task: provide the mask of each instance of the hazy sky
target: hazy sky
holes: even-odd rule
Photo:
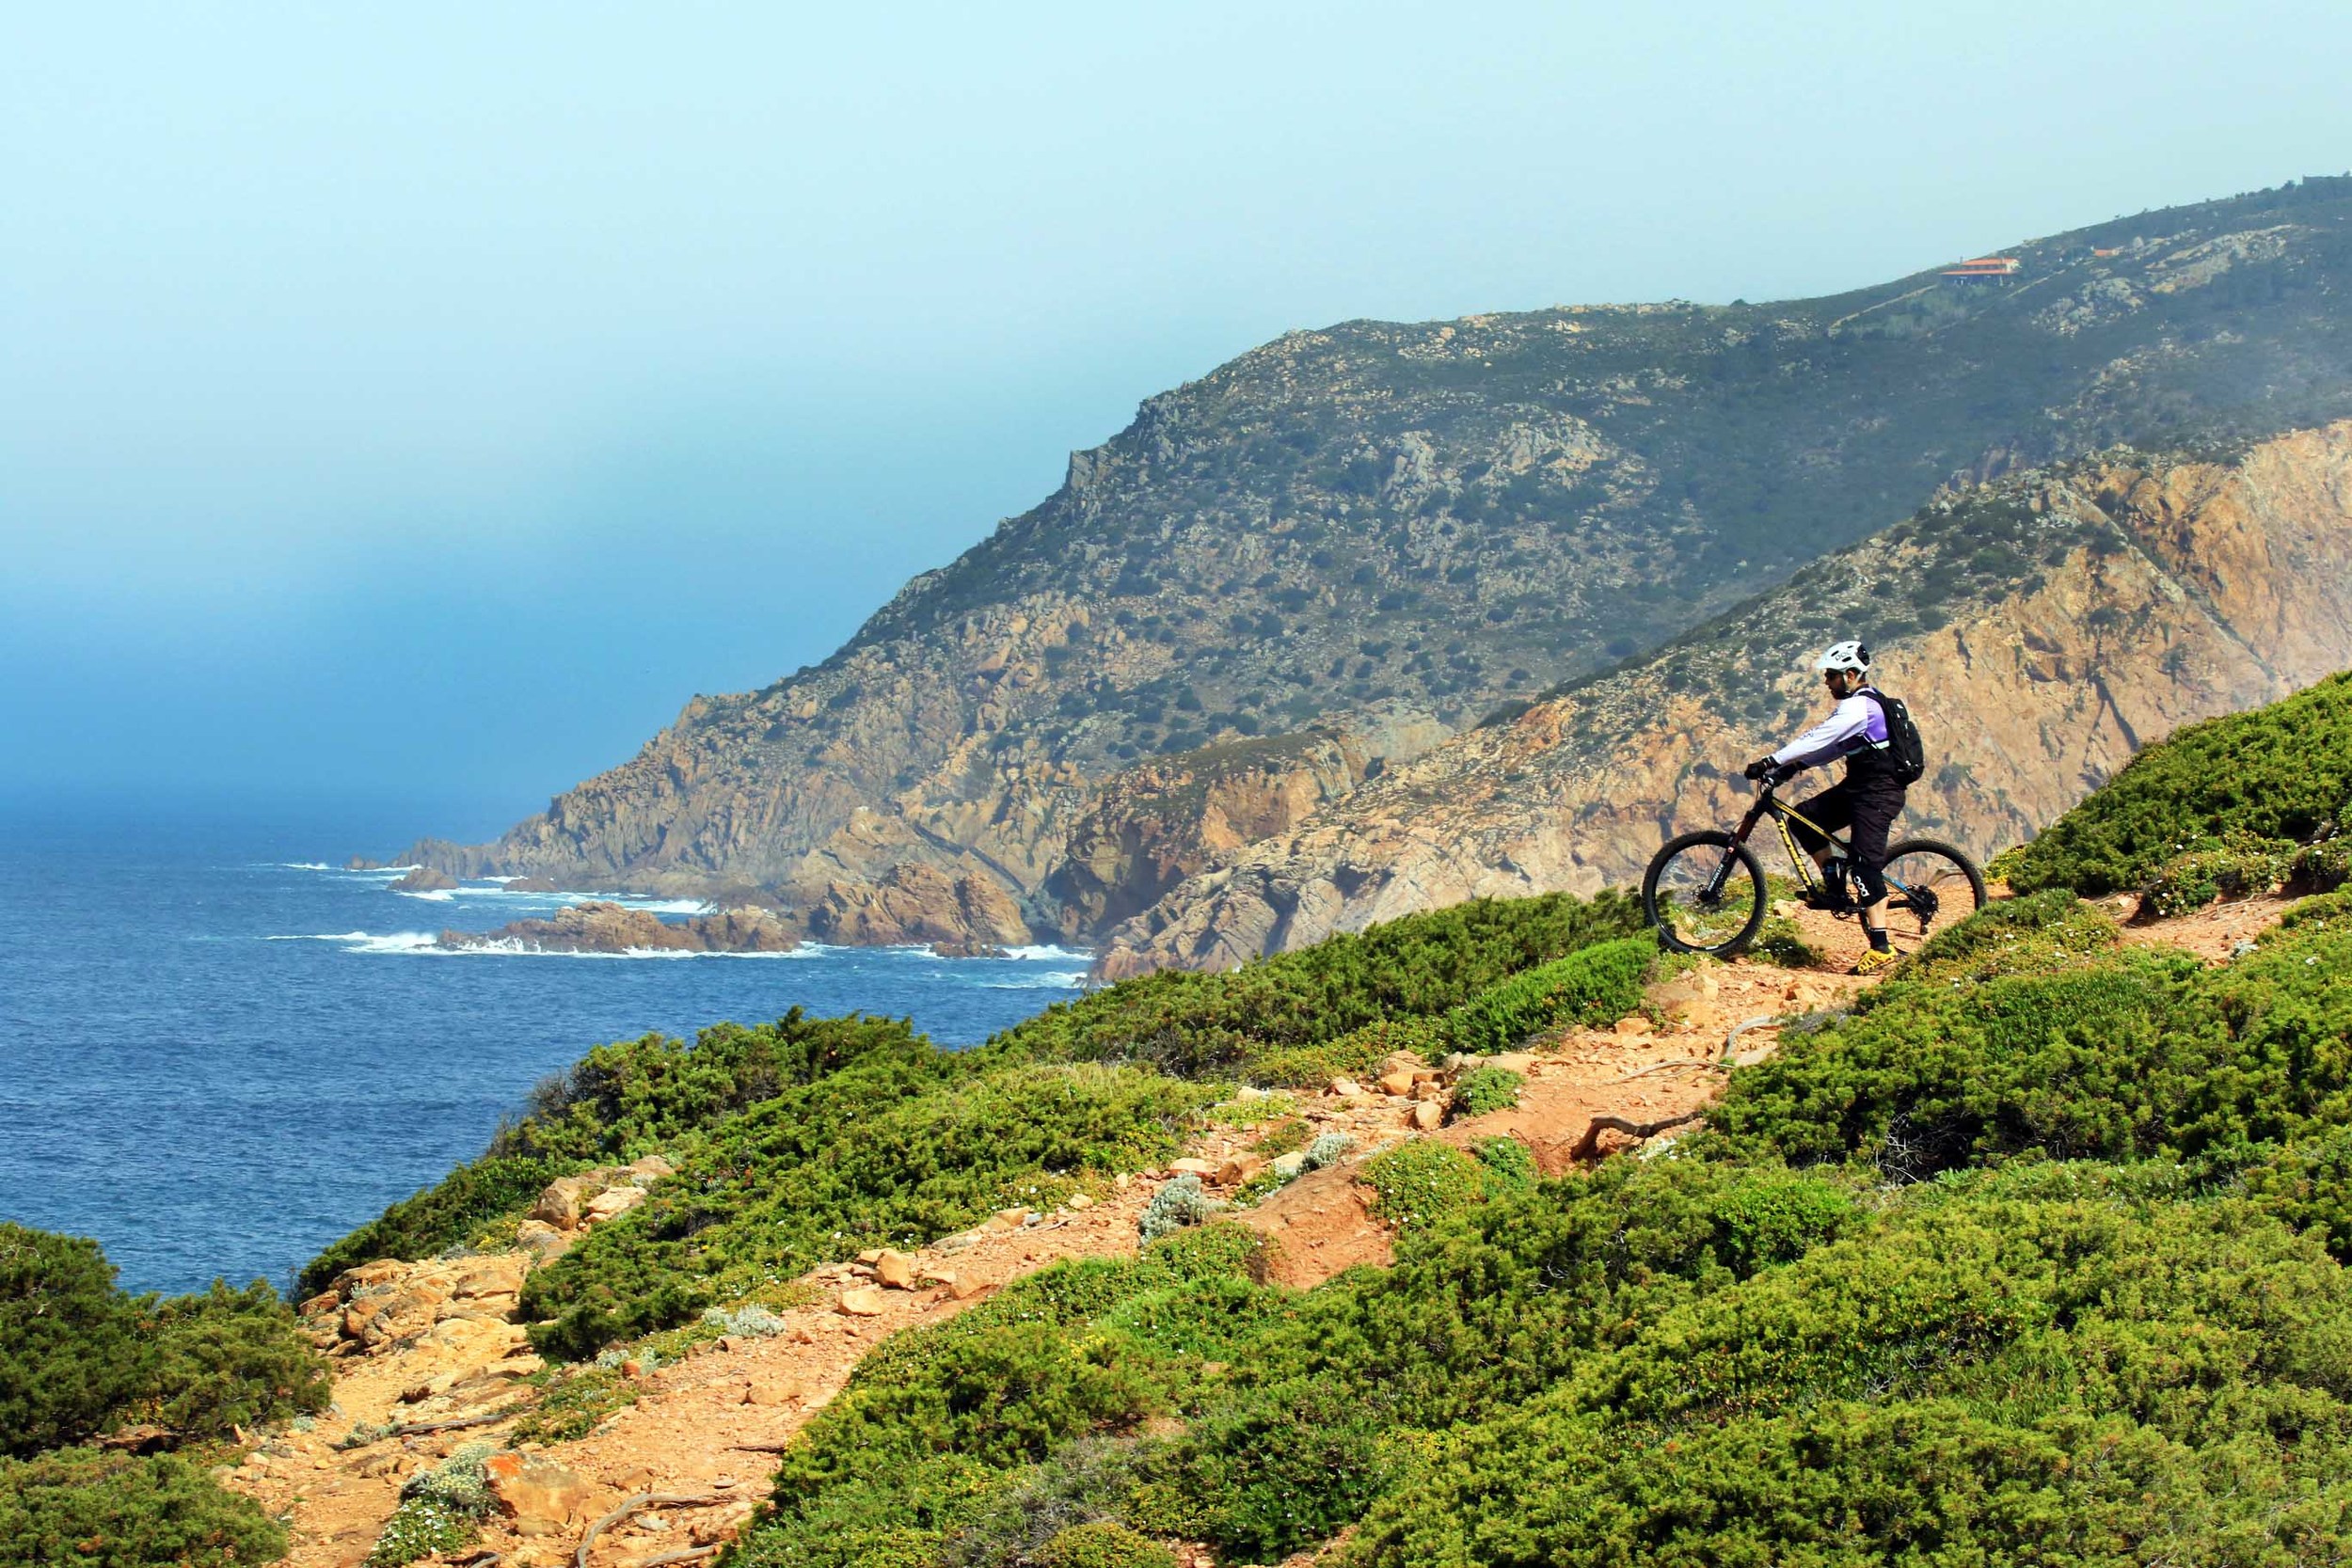
[[[911,573],[944,562],[1057,484],[1068,451],[1113,435],[1141,399],[1291,327],[1594,300],[1813,295],[2104,217],[2352,167],[2351,8],[2331,5],[1613,6],[481,5],[15,7],[0,70],[0,784],[472,796],[509,816],[627,754],[696,691],[745,689],[823,657]]]

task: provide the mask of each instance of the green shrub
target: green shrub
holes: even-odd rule
[[[253,1501],[225,1491],[200,1469],[176,1455],[135,1456],[65,1448],[27,1459],[0,1459],[0,1562],[32,1568],[243,1568],[278,1560],[287,1548],[287,1533]]]
[[[1489,1182],[1478,1161],[1459,1149],[1431,1139],[1412,1139],[1385,1150],[1365,1164],[1361,1177],[1376,1193],[1371,1211],[1387,1224],[1401,1229],[1431,1224],[1485,1199]]]
[[[148,1385],[147,1360],[132,1305],[115,1286],[116,1273],[93,1240],[62,1236],[0,1221],[0,1456],[21,1456],[74,1444],[105,1429]]]
[[[569,1160],[579,1164],[628,1160],[657,1149],[687,1134],[716,1126],[754,1105],[832,1076],[856,1065],[886,1060],[929,1067],[937,1053],[907,1021],[860,1015],[811,1019],[796,1007],[773,1023],[751,1027],[724,1022],[700,1031],[691,1046],[658,1034],[597,1047],[577,1064],[537,1087],[530,1115],[500,1133],[492,1151]]]
[[[289,1308],[265,1283],[256,1280],[240,1292],[216,1280],[207,1292],[162,1300],[143,1297],[137,1305],[153,1362],[145,1394],[135,1410],[136,1418],[161,1424],[184,1440],[228,1437],[235,1427],[252,1428],[327,1408],[333,1381]]]
[[[487,1484],[484,1463],[499,1446],[485,1440],[462,1445],[439,1465],[412,1476],[402,1487],[399,1503],[365,1560],[363,1568],[397,1568],[435,1553],[453,1553],[469,1544],[495,1503]]]
[[[1457,1117],[1477,1117],[1517,1105],[1518,1091],[1524,1081],[1520,1074],[1491,1066],[1482,1066],[1465,1074],[1454,1084],[1449,1110],[1452,1116]]]
[[[1271,1048],[1245,1047],[1240,1061],[1240,1071],[1252,1081],[1270,1086],[1320,1088],[1337,1077],[1361,1077],[1374,1071],[1391,1055],[1402,1051],[1428,1060],[1449,1049],[1442,1019],[1413,1016],[1375,1022],[1330,1041]]]
[[[290,1309],[261,1280],[236,1291],[216,1281],[208,1292],[175,1298],[125,1296],[97,1243],[0,1222],[0,1454],[26,1455],[73,1445],[122,1424],[160,1424],[181,1442],[227,1436],[233,1426],[255,1426],[326,1408],[332,1386],[324,1364],[301,1333]]]
[[[2323,841],[2304,846],[2296,851],[2286,871],[2290,884],[2308,892],[2318,893],[2335,890],[2352,879],[2352,801],[2347,801],[2337,815],[2338,831]]]
[[[2300,852],[2292,841],[2260,839],[2233,832],[2166,860],[2139,892],[2139,913],[2157,918],[2176,916],[2222,898],[2239,900],[2273,891],[2286,879]]]
[[[1475,1053],[1491,1053],[1513,1049],[1534,1034],[1564,1022],[1598,1023],[1625,1015],[1640,1006],[1644,986],[1657,955],[1654,936],[1645,935],[1599,943],[1503,980],[1446,1013],[1443,1024],[1448,1041],[1455,1050]]]
[[[937,1079],[945,1057],[902,1022],[857,1015],[812,1020],[796,1007],[773,1023],[751,1027],[724,1022],[701,1031],[691,1047],[659,1034],[596,1047],[575,1066],[544,1081],[534,1091],[529,1115],[500,1131],[488,1152],[335,1243],[301,1272],[299,1290],[320,1291],[343,1269],[381,1258],[421,1259],[472,1240],[494,1222],[523,1213],[551,1180],[601,1162],[626,1161],[726,1122],[753,1105],[804,1087],[856,1065],[892,1064],[901,1081]]]
[[[778,1095],[732,1118],[678,1154],[678,1175],[624,1218],[596,1227],[559,1260],[528,1275],[522,1301],[527,1315],[554,1323],[532,1333],[543,1352],[578,1359],[616,1339],[684,1323],[710,1306],[870,1246],[914,1244],[972,1225],[1015,1200],[1042,1204],[1088,1172],[1106,1174],[1165,1160],[1196,1112],[1216,1097],[1214,1087],[1091,1064],[1006,1066],[948,1078],[952,1056],[942,1063],[866,1060]]]
[[[2012,887],[2020,893],[2062,886],[2091,895],[2135,889],[2147,882],[2165,862],[2232,830],[2262,839],[2308,843],[2352,799],[2352,673],[2327,677],[2301,692],[2261,709],[2192,725],[2139,752],[2116,777],[2003,862]]]
[[[1436,1444],[1433,1462],[1373,1501],[1348,1560],[1369,1563],[1881,1562],[1909,1560],[1905,1544],[1939,1540],[1966,1562],[2291,1561],[2342,1529],[2352,1477],[2343,1399],[2352,1388],[2352,1280],[2320,1251],[2238,1202],[2014,1201],[1978,1182],[1917,1194],[1788,1262],[1629,1315],[1624,1340],[1576,1358],[1543,1392]]]
[[[1022,1279],[949,1323],[896,1337],[863,1360],[846,1388],[783,1457],[776,1476],[776,1515],[746,1535],[743,1560],[759,1564],[857,1563],[887,1531],[914,1531],[891,1548],[931,1552],[914,1560],[1010,1564],[1064,1527],[1116,1516],[1139,1485],[1143,1457],[1129,1437],[1144,1420],[1188,1408],[1221,1384],[1208,1364],[1243,1356],[1281,1295],[1250,1280],[1261,1239],[1234,1226],[1209,1226],[1181,1232],[1146,1249],[1138,1259],[1060,1264]]]
[[[1488,1172],[1493,1181],[1505,1188],[1530,1188],[1539,1180],[1539,1171],[1532,1150],[1516,1137],[1498,1135],[1478,1140],[1471,1148],[1472,1154]]]
[[[1301,1379],[1249,1391],[1219,1402],[1197,1418],[1188,1432],[1155,1461],[1133,1505],[1146,1526],[1159,1533],[1210,1541],[1234,1560],[1269,1562],[1326,1538],[1355,1519],[1391,1483],[1395,1462],[1383,1436],[1395,1418],[1384,1402],[1317,1380]]]
[[[1289,1061],[1273,1053],[1334,1041],[1370,1023],[1441,1014],[1512,974],[1595,944],[1638,932],[1643,927],[1637,902],[1607,892],[1587,902],[1563,894],[1512,900],[1474,900],[1349,933],[1220,974],[1168,970],[1115,985],[1077,1002],[1062,1004],[998,1037],[986,1049],[1038,1057],[1145,1061],[1187,1076],[1217,1071],[1248,1060]],[[1263,1082],[1314,1083],[1316,1078],[1290,1073]]]
[[[2314,1231],[2339,1261],[2352,1258],[2352,1130],[2337,1128],[2312,1137],[2295,1141],[2240,1173],[2238,1186],[2253,1203],[2296,1229]]]
[[[1178,1568],[1174,1553],[1113,1521],[1100,1521],[1063,1528],[1048,1540],[1031,1559],[1038,1568]]]
[[[1451,1444],[1440,1481],[1377,1502],[1343,1560],[1358,1565],[1598,1568],[1635,1561],[1681,1568],[1708,1564],[1803,1562],[1815,1568],[1879,1568],[1886,1563],[2032,1563],[2049,1568],[2122,1568],[2140,1562],[2277,1563],[2326,1560],[2347,1536],[2343,1494],[2309,1484],[2310,1466],[2265,1444],[2241,1455],[2206,1454],[2125,1422],[2082,1415],[2035,1427],[1989,1420],[1950,1401],[1873,1406],[1841,1401],[1786,1415],[1742,1418],[1656,1446],[1615,1434],[1593,1417],[1528,1423],[1481,1456],[1470,1446],[1496,1436],[1483,1428]]]

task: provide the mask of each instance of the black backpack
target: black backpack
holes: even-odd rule
[[[1881,756],[1887,774],[1899,784],[1907,786],[1922,778],[1925,770],[1924,751],[1919,732],[1903,701],[1873,689],[1867,693],[1879,703],[1885,721],[1888,737]]]

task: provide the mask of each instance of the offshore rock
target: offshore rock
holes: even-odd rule
[[[781,953],[797,949],[800,940],[792,927],[771,911],[756,908],[735,909],[667,923],[650,911],[602,901],[593,901],[563,909],[548,918],[520,920],[488,932],[442,931],[438,944],[445,948],[518,948],[545,952],[619,954],[632,952]]]
[[[1169,966],[1221,968],[1400,915],[1476,897],[1632,886],[1663,838],[1690,827],[1731,824],[1753,797],[1739,765],[1803,730],[1824,707],[1809,657],[1835,636],[1863,635],[1873,644],[1877,679],[1912,707],[1928,744],[1929,767],[1894,832],[1948,836],[1980,856],[2033,834],[2112,775],[2140,747],[2189,722],[2268,703],[2352,662],[2352,420],[2212,457],[2121,450],[1953,492],[1865,545],[1833,556],[1663,652],[1457,738],[1194,878],[1115,932],[1096,966],[1109,979]],[[1789,792],[1798,800],[1830,777],[1817,773]]]

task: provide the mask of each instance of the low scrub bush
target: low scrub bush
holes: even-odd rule
[[[1517,1138],[1498,1135],[1478,1140],[1471,1147],[1472,1155],[1486,1167],[1493,1180],[1505,1188],[1532,1187],[1540,1177],[1533,1151]]]
[[[1178,1568],[1175,1553],[1114,1521],[1100,1521],[1063,1528],[1043,1544],[1029,1560],[1039,1568]]]
[[[247,1568],[279,1560],[287,1548],[287,1533],[252,1500],[225,1491],[195,1465],[172,1453],[141,1457],[73,1448],[23,1459],[0,1458],[0,1561],[20,1568]]]
[[[2352,673],[2342,673],[2265,708],[2195,724],[2140,751],[2116,777],[1998,864],[2018,893],[2064,886],[2092,895],[2140,888],[2169,860],[2232,832],[2264,840],[2309,843],[2352,801]]]
[[[1474,900],[1377,926],[1217,974],[1170,970],[1116,985],[1081,1001],[1062,1004],[996,1037],[988,1048],[1040,1057],[1144,1061],[1186,1076],[1228,1069],[1248,1060],[1295,1062],[1275,1053],[1327,1044],[1369,1024],[1441,1014],[1509,976],[1602,942],[1631,935],[1643,927],[1637,902],[1610,892],[1586,901],[1564,894],[1508,900]],[[1294,1073],[1261,1082],[1312,1083]]]
[[[427,1556],[454,1553],[470,1543],[494,1505],[485,1472],[485,1462],[498,1448],[486,1440],[462,1445],[440,1464],[412,1476],[402,1487],[399,1503],[365,1560],[363,1568],[398,1568]]]
[[[1386,1435],[1396,1420],[1386,1401],[1320,1380],[1297,1379],[1229,1397],[1200,1413],[1185,1434],[1156,1456],[1131,1506],[1154,1532],[1214,1543],[1233,1561],[1271,1562],[1325,1539],[1357,1518],[1391,1484],[1398,1459]]]
[[[894,1063],[901,1080],[925,1081],[937,1075],[939,1053],[904,1022],[861,1016],[810,1019],[797,1007],[773,1023],[749,1027],[725,1022],[701,1031],[691,1046],[660,1034],[597,1047],[575,1066],[537,1085],[527,1116],[499,1131],[488,1152],[335,1243],[301,1271],[299,1290],[321,1291],[342,1270],[380,1258],[421,1259],[472,1241],[497,1221],[521,1214],[551,1180],[602,1162],[625,1161],[709,1131],[749,1108],[860,1064]]]
[[[2299,847],[2290,841],[2263,839],[2233,832],[2222,839],[2211,841],[2164,861],[2139,893],[2139,913],[2159,919],[2179,915],[2219,899],[2236,900],[2273,892],[2286,880],[2296,862]]]
[[[2352,1060],[2341,1043],[2352,1030],[2352,920],[2328,918],[2335,895],[2265,936],[2253,955],[2211,970],[2187,956],[2100,946],[2101,920],[2062,894],[2043,894],[2009,911],[1996,905],[1929,943],[1913,974],[1869,992],[1852,1016],[1785,1040],[1777,1057],[1735,1078],[1711,1120],[1736,1145],[1800,1163],[1857,1158],[1905,1180],[2020,1154],[2062,1159],[2189,1159],[2241,1164],[2271,1147],[2352,1119]]]
[[[1506,979],[1448,1012],[1442,1022],[1447,1043],[1454,1049],[1470,1053],[1492,1053],[1513,1049],[1537,1032],[1564,1023],[1599,1023],[1638,1009],[1657,952],[1654,937],[1645,935],[1599,943]]]
[[[1491,1186],[1488,1173],[1474,1157],[1450,1146],[1431,1139],[1412,1139],[1382,1152],[1364,1164],[1360,1178],[1375,1191],[1373,1212],[1387,1224],[1401,1229],[1433,1224],[1485,1199]]]
[[[125,1295],[97,1243],[0,1222],[0,1454],[24,1456],[76,1444],[122,1425],[159,1424],[183,1442],[227,1436],[234,1425],[254,1426],[326,1408],[330,1385],[324,1364],[298,1331],[292,1313],[263,1282],[234,1291],[217,1281],[208,1292],[175,1298]]]
[[[1246,1078],[1269,1086],[1321,1088],[1336,1077],[1365,1077],[1394,1053],[1406,1053],[1428,1060],[1449,1049],[1441,1018],[1413,1016],[1375,1022],[1329,1041],[1268,1048],[1245,1047],[1237,1069]]]
[[[1520,1074],[1492,1066],[1482,1066],[1463,1075],[1454,1085],[1449,1108],[1451,1116],[1456,1117],[1477,1117],[1515,1106],[1523,1080]]]
[[[1429,1465],[1373,1503],[1346,1560],[1362,1563],[1881,1562],[1907,1560],[1905,1543],[1935,1539],[1972,1562],[2292,1561],[2342,1531],[2352,1493],[2352,1450],[2343,1438],[2352,1287],[2330,1259],[2242,1203],[2011,1202],[1990,1192],[1922,1193],[1790,1262],[1646,1314],[1621,1346],[1597,1349],[1535,1399],[1438,1440]],[[2183,1327],[2193,1323],[2198,1352],[2184,1355]]]
[[[746,1564],[854,1564],[876,1560],[998,1562],[1065,1523],[1093,1521],[1132,1500],[1142,1485],[1136,1434],[1147,1420],[1196,1408],[1222,1386],[1210,1365],[1244,1354],[1279,1294],[1249,1279],[1259,1239],[1233,1227],[1209,1226],[1156,1243],[1133,1261],[1104,1259],[1056,1266],[1010,1285],[985,1304],[938,1327],[897,1337],[860,1364],[850,1384],[784,1455],[775,1478],[775,1516],[748,1532],[739,1550]]]
[[[1089,1064],[1005,1066],[938,1082],[929,1065],[863,1062],[764,1101],[678,1153],[679,1175],[625,1218],[598,1227],[556,1262],[527,1276],[522,1305],[528,1315],[553,1323],[532,1332],[543,1352],[580,1359],[616,1339],[683,1324],[707,1307],[870,1246],[914,1244],[970,1226],[1014,1200],[1044,1204],[1086,1172],[1106,1174],[1165,1160],[1194,1115],[1216,1097],[1211,1086]]]
[[[257,1280],[239,1291],[216,1280],[207,1292],[167,1299],[141,1298],[135,1305],[152,1361],[145,1394],[133,1412],[137,1419],[162,1425],[185,1441],[229,1437],[232,1431],[323,1411],[331,1399],[332,1379],[288,1307],[265,1283]]]
[[[0,1455],[23,1456],[80,1442],[106,1428],[147,1386],[135,1311],[115,1284],[115,1272],[96,1243],[0,1222]]]

